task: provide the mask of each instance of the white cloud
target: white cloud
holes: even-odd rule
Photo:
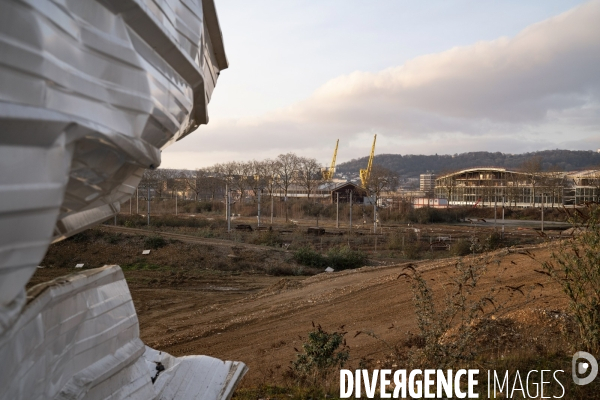
[[[196,166],[212,164],[214,159],[258,159],[289,151],[314,156],[325,162],[330,156],[336,138],[341,138],[339,158],[343,160],[368,154],[373,133],[378,133],[378,153],[450,153],[473,150],[521,152],[572,144],[576,147],[589,142],[593,148],[600,146],[600,0],[595,0],[553,18],[530,26],[514,37],[477,43],[415,58],[402,65],[375,73],[356,72],[333,79],[321,87],[309,98],[285,108],[255,117],[235,120],[214,120],[165,152],[163,165],[171,166],[177,152],[196,150]]]

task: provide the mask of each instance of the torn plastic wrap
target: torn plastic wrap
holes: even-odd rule
[[[0,359],[9,367],[0,375],[1,399],[8,399],[188,399],[227,400],[247,369],[243,363],[220,360],[204,356],[190,356],[177,358],[146,347],[139,338],[138,321],[130,294],[121,270],[118,266],[108,266],[61,278],[33,287],[28,294],[28,303],[16,322],[0,339]],[[157,373],[151,367],[157,360],[167,366],[153,385],[151,378]]]
[[[228,67],[213,0],[0,0],[0,189],[0,358],[9,367],[0,377],[0,399],[72,399],[167,398],[156,392],[143,356],[146,350],[139,338],[137,317],[125,282],[115,266],[53,283],[26,304],[25,286],[47,250],[48,245],[97,224],[119,212],[120,205],[134,193],[145,169],[160,166],[160,150],[208,122],[207,107],[220,71]],[[222,390],[222,396],[202,398],[227,398],[245,368],[242,364],[183,358],[172,362],[178,366],[157,379],[166,394],[178,388],[176,398],[200,398],[185,391],[183,383],[173,386],[167,381],[180,382],[179,374],[206,373],[214,378],[204,393]]]
[[[209,121],[206,110],[220,71],[228,67],[213,0],[0,0],[0,198],[0,309],[8,309],[34,271],[51,240],[59,240],[99,223],[118,213],[120,205],[134,193],[145,169],[160,166],[160,150]]]

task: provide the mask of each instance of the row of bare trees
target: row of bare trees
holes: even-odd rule
[[[321,167],[316,159],[299,156],[293,153],[280,154],[274,159],[268,159],[260,161],[236,162],[228,162],[194,170],[181,170],[165,169],[147,170],[144,174],[140,187],[151,187],[155,196],[161,197],[170,196],[180,192],[193,193],[196,201],[203,195],[213,200],[224,194],[226,185],[240,196],[250,195],[256,197],[259,191],[266,191],[270,197],[279,190],[286,198],[291,187],[295,185],[307,193],[307,197],[314,193],[320,184],[324,183]]]
[[[316,159],[299,156],[293,153],[281,154],[273,159],[266,159],[261,161],[233,162],[220,163],[209,167],[192,170],[159,169],[146,171],[140,184],[140,188],[150,187],[154,196],[159,198],[173,197],[182,192],[193,195],[194,201],[202,198],[214,200],[221,199],[225,194],[226,185],[240,198],[249,195],[254,198],[258,197],[259,190],[271,196],[278,193],[286,199],[292,187],[305,193],[307,198],[316,193],[319,186],[327,182],[323,177],[322,169]],[[377,200],[383,193],[396,190],[398,185],[398,178],[397,174],[385,168],[375,165],[372,170],[365,189],[370,196]]]

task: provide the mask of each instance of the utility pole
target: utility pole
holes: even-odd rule
[[[497,217],[497,198],[495,195],[495,199],[494,216],[494,231],[496,231]]]
[[[373,210],[373,215],[374,231],[373,229],[374,234],[376,233],[377,225],[377,196],[374,197]]]
[[[502,240],[504,237],[504,231],[505,227],[504,225],[505,207],[505,199],[503,196],[502,201],[502,236],[501,234]]]
[[[270,193],[271,199],[271,221],[270,219],[271,226],[273,223],[273,213],[274,213],[273,209],[274,205],[273,204],[273,190],[271,190],[271,195]]]
[[[258,227],[260,227],[261,208],[261,195],[262,189],[258,189],[258,213],[257,217],[258,221]]]
[[[137,188],[136,191],[136,215],[139,215],[139,188]]]
[[[541,232],[544,233],[544,193],[542,193],[541,200]]]
[[[336,228],[340,229],[339,228],[339,192],[336,192]]]
[[[176,214],[175,214],[177,217],[178,213],[178,209],[177,205],[178,207],[177,201],[178,193],[176,189],[175,198],[175,202]]]
[[[349,224],[349,231],[351,234],[352,226],[352,197],[353,193],[354,192],[350,191],[350,207]]]
[[[147,225],[149,228],[150,224],[150,186],[148,183],[147,188]]]
[[[230,192],[228,188],[228,186],[226,183],[226,209],[227,217],[226,215],[227,221],[227,232],[230,233],[231,229],[231,218],[230,205]]]

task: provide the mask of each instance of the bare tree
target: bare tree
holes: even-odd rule
[[[521,178],[522,174],[518,173],[505,173],[505,179],[506,193],[508,200],[508,204],[509,206],[514,203],[514,206],[516,206],[519,198],[523,189],[520,187],[521,183]]]
[[[373,167],[365,188],[369,194],[374,200],[376,204],[382,193],[393,191],[397,189],[399,181],[398,174],[393,171],[375,164]]]
[[[258,161],[254,160],[250,162],[251,176],[249,176],[248,181],[250,187],[256,200],[259,191],[261,191],[269,186],[269,180],[270,172],[266,161]]]
[[[225,193],[225,181],[218,174],[214,167],[205,168],[206,175],[203,179],[206,190],[210,195],[211,201],[215,201],[217,194]]]
[[[298,157],[298,172],[296,175],[296,183],[307,191],[307,198],[311,198],[310,197],[311,192],[315,190],[318,186],[322,180],[321,168],[319,164],[316,159],[312,158]]]
[[[206,170],[202,169],[198,169],[193,171],[185,177],[186,188],[190,191],[194,193],[194,200],[197,201],[201,192],[203,187],[202,182],[203,179],[207,174]]]
[[[246,193],[252,189],[252,181],[254,180],[253,173],[253,167],[251,162],[234,162],[235,168],[234,166],[235,174],[232,182],[234,188],[238,191],[240,200],[245,199]]]
[[[452,199],[453,194],[455,194],[456,182],[456,176],[454,171],[444,171],[441,175],[437,180],[444,191],[447,197],[447,203],[446,207],[448,208]]]
[[[185,174],[183,170],[173,169],[163,169],[163,173],[166,180],[166,186],[165,190],[170,193],[169,194],[172,199],[179,192],[185,189],[185,183],[184,174]]]
[[[165,170],[161,169],[147,169],[144,173],[142,179],[140,183],[140,188],[150,188],[152,194],[153,192],[155,198],[161,198],[165,190],[167,190],[167,184],[168,174]]]
[[[198,201],[201,194],[209,193],[212,201],[214,201],[216,192],[220,190],[224,186],[224,182],[222,180],[216,173],[214,167],[209,168],[203,168],[192,171],[188,171],[183,178],[185,182],[186,189],[194,193],[195,201]]]
[[[292,153],[288,153],[286,154],[280,154],[277,158],[277,163],[278,169],[277,173],[279,178],[279,184],[282,189],[284,193],[284,198],[287,203],[288,190],[294,181],[298,168],[298,156]],[[288,220],[288,208],[286,203],[285,211],[286,223]]]
[[[278,177],[279,175],[280,186],[284,192],[284,196],[287,200],[288,191],[294,180],[298,167],[299,157],[291,152],[286,154],[282,154],[277,157]]]
[[[536,207],[535,204],[536,188],[541,184],[543,180],[543,176],[542,172],[543,168],[542,159],[540,156],[534,156],[524,162],[521,166],[521,171],[527,175],[529,183],[531,187],[532,199],[532,206]]]
[[[280,168],[278,160],[266,159],[263,163],[263,170],[265,182],[265,187],[271,197],[274,193],[279,186],[279,170]]]
[[[550,167],[549,171],[545,174],[543,184],[544,185],[546,194],[551,195],[551,200],[552,206],[554,208],[555,200],[562,202],[562,193],[565,183],[565,174],[562,172],[560,166],[555,165]]]

